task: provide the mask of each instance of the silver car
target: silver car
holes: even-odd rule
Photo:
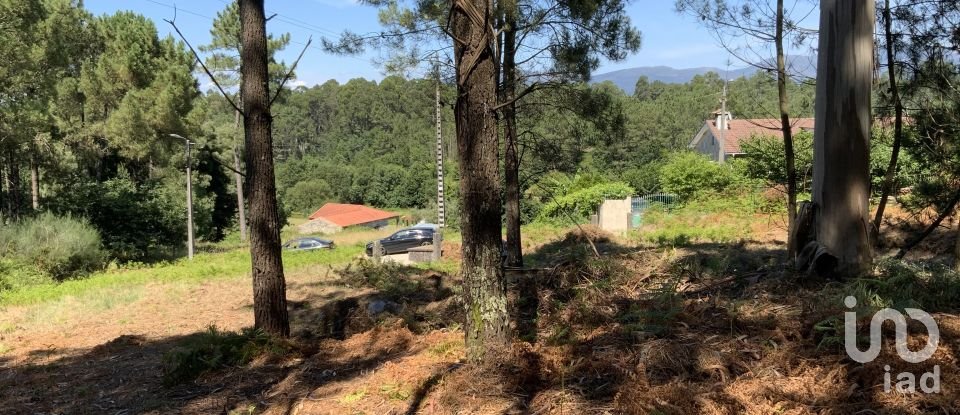
[[[288,250],[305,251],[310,250],[331,249],[335,249],[334,241],[317,238],[307,237],[305,238],[299,238],[288,241],[282,245],[283,249]]]

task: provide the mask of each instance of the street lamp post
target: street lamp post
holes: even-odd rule
[[[192,188],[191,156],[190,149],[193,143],[188,139],[177,134],[169,134],[171,137],[184,140],[185,144],[186,178],[186,186],[187,192],[186,196],[187,208],[187,245],[188,257],[191,261],[194,256],[194,238]]]

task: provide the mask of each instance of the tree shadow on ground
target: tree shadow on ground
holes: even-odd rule
[[[547,270],[537,275],[539,309],[534,317],[538,334],[532,342],[539,364],[530,393],[517,399],[513,412],[555,413],[559,400],[567,411],[589,413],[766,413],[779,410],[894,413],[950,409],[958,402],[957,390],[946,396],[911,396],[908,400],[875,392],[883,380],[883,364],[890,364],[897,371],[930,372],[933,362],[905,368],[892,349],[893,334],[887,333],[890,344],[876,364],[860,365],[847,358],[842,346],[843,299],[843,282],[798,275],[786,266],[784,247],[747,241],[734,243],[695,243],[682,246],[633,248],[606,241],[597,244],[602,258],[595,258],[585,242],[568,240],[545,246],[539,264]],[[945,377],[958,378],[960,374],[950,355],[936,358]],[[948,344],[960,340],[955,328],[940,331]],[[561,258],[559,267],[546,265]],[[523,290],[519,282],[513,288],[516,293]]]
[[[516,345],[510,359],[495,374],[481,378],[458,363],[444,363],[417,385],[403,404],[409,414],[428,410],[426,403],[434,394],[457,395],[461,384],[495,385],[502,393],[490,396],[511,402],[508,413],[768,413],[772,412],[895,413],[947,411],[957,407],[960,376],[951,347],[960,341],[960,319],[940,315],[942,344],[949,346],[930,361],[916,365],[905,364],[888,345],[876,362],[862,366],[847,359],[842,347],[842,283],[798,276],[785,267],[783,247],[748,242],[691,244],[678,247],[632,247],[594,238],[600,257],[595,257],[588,241],[575,237],[530,252],[535,306],[531,315],[515,311],[532,287],[516,277],[510,286],[513,315],[528,316],[535,335]],[[170,387],[163,386],[164,355],[198,338],[203,333],[157,338],[125,335],[90,349],[39,351],[18,362],[0,356],[0,404],[8,413],[221,413],[249,409],[293,413],[299,403],[335,399],[336,390],[321,387],[358,378],[387,362],[395,362],[424,351],[425,346],[414,334],[461,323],[464,313],[455,296],[457,282],[450,275],[395,265],[364,268],[358,265],[344,274],[342,291],[312,293],[289,303],[294,340],[289,353],[264,356],[243,367],[228,367],[203,375],[194,381]],[[928,372],[939,364],[945,392],[930,396],[893,397],[877,392],[887,363],[893,371]],[[403,333],[382,328],[404,326]],[[929,311],[957,311],[948,307]],[[470,410],[453,406],[442,410]]]
[[[169,353],[201,340],[205,332],[159,338],[125,335],[94,347],[85,349],[33,351],[18,361],[8,357],[0,357],[0,401],[5,413],[226,413],[236,409],[292,408],[298,399],[309,399],[312,392],[327,383],[348,381],[384,363],[418,353],[425,347],[412,335],[395,335],[387,330],[378,333],[379,327],[398,320],[415,332],[459,322],[448,275],[406,267],[395,267],[389,272],[407,279],[406,283],[383,286],[362,286],[339,295],[321,293],[288,303],[291,323],[295,336],[284,351],[276,354],[269,352],[240,367],[226,367],[203,374],[196,380],[168,387],[164,383],[164,369],[170,366]],[[367,334],[345,348],[339,341],[359,333]]]

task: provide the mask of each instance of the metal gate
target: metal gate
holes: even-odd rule
[[[644,212],[652,207],[670,208],[676,203],[677,199],[676,195],[665,193],[655,193],[631,198],[631,228],[639,228],[643,222]]]

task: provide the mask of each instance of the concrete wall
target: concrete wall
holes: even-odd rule
[[[601,229],[613,232],[620,232],[630,230],[631,198],[631,197],[620,200],[605,200],[601,205],[598,211],[598,224]]]
[[[319,218],[308,221],[298,226],[298,230],[300,234],[332,234],[341,231],[343,228]]]

